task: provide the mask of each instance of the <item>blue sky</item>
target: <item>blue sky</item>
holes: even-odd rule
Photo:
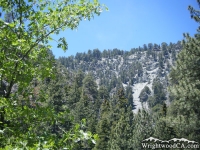
[[[68,49],[65,53],[62,49],[58,49],[55,42],[51,43],[53,47],[52,50],[57,59],[60,56],[65,56],[76,55],[77,52],[86,52],[90,49],[91,50],[98,48],[101,52],[105,49],[112,49],[116,48],[129,51],[132,48],[136,48],[144,44],[153,43],[161,44],[163,42],[176,42],[183,39],[183,33],[189,33],[192,37],[196,32],[198,25],[195,21],[191,19],[190,14],[188,10],[188,5],[191,5],[198,9],[198,6],[196,0],[99,0],[99,2],[105,4],[109,9],[109,11],[103,11],[100,16],[96,16],[90,21],[86,20],[81,22],[77,30],[73,30],[73,31],[69,29],[65,31],[60,33],[59,36],[54,36],[55,40],[61,37],[65,37],[67,41],[68,45]]]

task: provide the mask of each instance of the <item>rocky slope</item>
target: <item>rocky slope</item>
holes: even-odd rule
[[[79,53],[75,56],[67,57],[68,58],[62,57],[58,59],[68,70],[73,72],[79,70],[79,69],[86,73],[91,73],[94,77],[98,86],[106,86],[111,96],[122,86],[123,86],[125,90],[128,85],[132,88],[132,92],[133,102],[135,106],[134,112],[137,112],[141,107],[148,108],[147,98],[154,95],[153,83],[155,79],[159,80],[163,86],[163,90],[165,91],[167,101],[169,100],[167,91],[168,79],[168,75],[170,71],[171,66],[175,63],[176,57],[178,53],[181,49],[181,44],[182,43],[178,42],[174,44],[170,43],[170,44],[163,43],[160,45],[154,44],[152,47],[148,45],[148,48],[140,48],[133,49],[129,52],[124,51],[116,49],[110,50],[105,50],[101,53],[98,49],[92,50],[94,51],[89,50],[88,53]],[[141,93],[145,86],[149,87],[152,93],[145,96],[143,93],[143,100],[141,94]]]

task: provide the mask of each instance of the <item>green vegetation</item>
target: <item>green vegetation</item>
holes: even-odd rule
[[[68,116],[68,108],[66,108],[66,97],[69,86],[61,84],[68,78],[58,71],[59,66],[55,65],[55,61],[48,52],[51,47],[48,41],[52,40],[52,34],[59,34],[60,31],[68,28],[75,29],[83,18],[91,19],[95,14],[100,15],[100,10],[105,8],[99,4],[97,0],[93,2],[83,0],[79,1],[54,1],[54,2],[46,0],[17,0],[1,0],[0,3],[1,12],[0,27],[0,67],[1,92],[0,105],[0,126],[1,132],[0,139],[0,147],[7,149],[13,149],[17,148],[28,149],[61,149],[65,148],[72,149],[76,144],[75,140],[90,140],[93,136],[92,134],[82,130],[79,125],[74,125],[71,127],[70,123],[71,119]],[[58,47],[61,48],[65,51],[67,50],[67,43],[64,37],[58,40]],[[48,95],[42,84],[43,80],[48,83],[49,93],[54,92],[55,95]],[[61,78],[65,79],[62,82],[57,80]],[[59,89],[61,86],[65,87],[63,89]],[[56,91],[55,92],[55,88],[60,90]],[[85,133],[88,137],[84,137]],[[54,82],[56,82],[54,87]]]
[[[200,44],[199,27],[198,32],[194,37],[190,37],[189,34],[184,34],[185,38],[182,43],[183,43],[183,49],[178,56],[175,67],[172,69],[171,76],[171,83],[170,90],[173,97],[171,112],[171,116],[173,120],[174,126],[176,128],[178,136],[188,137],[192,140],[200,141],[200,113],[199,106],[200,108],[200,55],[199,42]],[[192,17],[197,23],[200,23],[199,17],[200,15],[198,10],[194,10],[194,8],[189,5],[189,9]],[[197,2],[200,4],[200,1]]]
[[[0,0],[0,6],[1,10],[0,17],[0,78],[1,82],[0,91],[0,149],[34,149],[45,149],[98,150],[127,150],[142,149],[141,142],[145,139],[152,137],[158,138],[162,140],[169,140],[172,138],[184,138],[198,142],[200,142],[200,113],[199,109],[200,105],[200,51],[199,47],[200,41],[199,29],[195,37],[191,37],[187,34],[184,34],[185,38],[182,42],[172,43],[168,44],[164,42],[160,45],[155,43],[144,44],[143,47],[134,48],[129,51],[125,51],[117,49],[100,51],[99,49],[90,50],[86,53],[78,53],[74,56],[66,57],[61,57],[56,60],[51,51],[50,42],[52,34],[59,34],[60,31],[68,28],[75,29],[83,17],[90,20],[95,14],[99,15],[104,6],[100,5],[97,0],[93,2],[83,0],[79,1],[62,1],[56,2],[52,5],[51,1],[39,0],[31,0],[27,1],[23,0]],[[189,6],[190,13],[197,23],[200,23],[200,12]],[[137,113],[132,113],[137,106],[133,100],[138,98],[142,105],[146,104],[149,109],[139,109]],[[66,51],[67,45],[65,38],[60,38],[57,46]],[[135,85],[140,85],[145,82],[139,93],[137,89],[133,90]]]

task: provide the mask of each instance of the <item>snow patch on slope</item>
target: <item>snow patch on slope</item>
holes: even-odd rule
[[[139,109],[142,109],[142,103],[140,101],[139,96],[142,90],[148,83],[149,82],[144,82],[146,83],[140,83],[134,84],[133,89],[133,93],[134,91],[133,96],[133,100],[135,107],[136,108],[132,111],[135,113],[137,113]]]
[[[126,88],[127,86],[127,84],[122,83],[123,87]]]

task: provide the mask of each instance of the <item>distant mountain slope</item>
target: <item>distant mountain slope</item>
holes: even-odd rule
[[[176,57],[178,53],[182,48],[180,41],[176,43],[172,43],[168,44],[163,42],[161,45],[148,43],[150,44],[146,45],[145,43],[142,49],[141,47],[132,49],[129,52],[117,49],[100,51],[96,49],[92,51],[90,50],[86,53],[77,53],[76,56],[64,57],[60,57],[58,60],[71,72],[76,72],[81,69],[85,73],[91,73],[95,79],[98,86],[105,86],[108,90],[111,96],[116,93],[119,88],[123,88],[126,90],[128,85],[132,90],[132,97],[126,92],[126,96],[133,99],[133,103],[135,106],[134,112],[136,112],[144,105],[147,109],[149,106],[153,107],[162,101],[169,100],[167,91],[168,79],[167,77],[170,71],[171,66],[175,63]],[[151,93],[149,94],[145,93],[145,86],[149,87]],[[163,95],[159,94],[163,93]],[[158,92],[156,91],[161,90]]]

